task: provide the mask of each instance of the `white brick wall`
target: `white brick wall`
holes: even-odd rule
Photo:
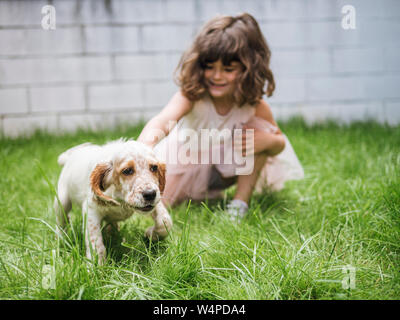
[[[110,57],[80,56],[73,56],[71,57],[57,57],[46,58],[42,57],[36,58],[22,58],[10,59],[4,58],[0,59],[0,85],[25,85],[32,86],[38,84],[46,84],[72,82],[70,83],[81,82],[112,81],[111,68],[111,61]]]
[[[122,109],[130,109],[139,108],[143,107],[144,102],[143,97],[143,85],[140,83],[124,84],[126,83],[116,83],[109,85],[97,85],[89,87],[89,109],[93,111],[99,110],[110,111]]]
[[[84,88],[80,86],[70,86],[66,87],[38,87],[30,88],[30,96],[31,108],[32,112],[48,112],[52,113],[76,111],[83,110],[85,109],[85,97]]]
[[[11,115],[4,118],[2,126],[5,134],[11,137],[16,137],[22,135],[29,135],[33,133],[36,129],[40,129],[55,133],[58,128],[57,123],[57,119],[56,115],[51,115],[47,116],[43,115],[33,115],[15,116]]]
[[[339,49],[333,49],[333,71],[337,73],[356,72],[362,73],[363,72],[367,73],[370,72],[379,72],[384,70],[383,49],[381,48],[344,48],[346,49],[341,48]]]
[[[28,106],[27,89],[23,88],[10,88],[6,89],[0,89],[0,98],[1,104],[0,111],[0,115],[2,114],[4,115],[18,113],[28,113]]]
[[[189,46],[194,33],[193,27],[190,25],[176,25],[164,24],[162,25],[152,25],[144,26],[142,30],[142,50],[146,52],[151,52],[158,51],[156,52],[182,51]]]
[[[135,26],[118,27],[116,26],[94,26],[85,28],[85,37],[86,43],[85,48],[85,52],[90,53],[107,53],[105,54],[124,52],[138,52],[139,48],[139,28]]]
[[[119,56],[115,56],[115,78],[123,80],[137,80],[160,79],[169,79],[171,75],[168,56],[165,54],[137,54],[139,55]]]
[[[394,125],[400,123],[400,1],[395,0],[150,0],[55,0],[51,2],[56,7],[56,30],[46,31],[41,28],[41,8],[50,3],[46,0],[1,0],[0,5],[0,133],[12,137],[31,133],[38,127],[52,132],[73,131],[80,127],[96,129],[126,123],[131,124],[140,119],[148,119],[159,111],[169,100],[177,88],[173,81],[173,73],[181,55],[203,23],[217,14],[235,14],[246,11],[256,16],[272,50],[271,67],[275,75],[277,88],[273,97],[268,99],[276,118],[284,120],[294,115],[302,115],[309,123],[332,118],[344,123],[371,118]],[[356,30],[345,30],[341,27],[342,7],[350,4],[356,8]]]

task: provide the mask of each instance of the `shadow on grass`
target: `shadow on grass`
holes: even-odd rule
[[[144,236],[144,230],[141,226],[128,223],[123,225],[119,231],[115,230],[110,234],[103,229],[103,237],[107,252],[107,257],[117,264],[123,264],[134,261],[139,266],[141,270],[144,270],[151,266],[151,261],[162,255],[167,249],[169,245],[167,240],[153,242]]]
[[[277,214],[285,213],[295,207],[297,199],[286,190],[278,191],[272,191],[268,189],[264,189],[262,192],[253,194],[250,201],[248,214],[244,221],[250,222],[254,213],[258,216],[257,220],[261,219],[265,219],[269,217],[273,214]],[[215,219],[220,215],[227,214],[226,209],[227,204],[232,200],[235,193],[236,187],[234,186],[224,191],[222,198],[214,199],[208,199],[195,201],[191,199],[191,211],[195,214],[202,215],[201,223],[207,223],[212,224]],[[189,201],[185,201],[172,209],[177,213],[177,218],[183,221],[182,215],[188,205]]]
[[[121,266],[134,262],[141,270],[145,270],[151,266],[151,261],[156,259],[165,252],[169,245],[167,241],[152,242],[148,238],[144,236],[144,230],[142,225],[131,223],[126,223],[122,225],[119,231],[114,228],[108,229],[108,224],[104,223],[102,229],[103,242],[106,248],[106,253],[108,262]],[[76,216],[72,218],[65,231],[66,236],[66,240],[60,242],[60,246],[61,250],[73,255],[79,255],[83,260],[86,255],[86,248],[83,227],[83,221],[80,216],[70,213]]]

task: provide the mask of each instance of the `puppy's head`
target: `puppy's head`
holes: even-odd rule
[[[111,161],[98,164],[92,172],[91,177],[91,186],[97,201],[106,205],[119,205],[123,203],[143,213],[151,212],[160,200],[165,186],[165,176],[166,166],[156,158],[152,149],[139,142],[133,141],[121,142],[121,146],[117,146]],[[108,196],[103,192],[111,187],[115,188],[112,193],[113,197]]]

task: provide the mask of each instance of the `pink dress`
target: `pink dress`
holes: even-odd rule
[[[158,157],[167,163],[166,187],[164,194],[170,201],[171,205],[187,199],[199,200],[217,198],[222,196],[223,185],[220,178],[233,180],[239,173],[246,174],[245,167],[251,163],[247,158],[235,157],[235,150],[232,142],[234,134],[238,133],[244,124],[252,128],[273,133],[278,128],[267,121],[255,116],[255,108],[249,105],[244,105],[240,108],[235,106],[225,115],[218,114],[210,97],[206,95],[201,99],[196,101],[191,111],[179,120],[168,136],[161,140],[154,149]],[[268,158],[266,164],[262,169],[255,188],[255,192],[262,192],[265,187],[274,190],[281,190],[284,186],[284,182],[288,180],[300,179],[304,178],[304,171],[286,135],[284,136],[286,142],[285,148],[280,154]],[[173,178],[174,184],[169,183]]]

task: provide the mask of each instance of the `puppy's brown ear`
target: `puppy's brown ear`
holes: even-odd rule
[[[90,177],[90,181],[91,187],[97,199],[106,204],[119,205],[119,203],[110,197],[104,194],[104,192],[107,188],[109,186],[109,182],[107,182],[110,173],[112,169],[111,164],[105,163],[101,163],[96,166],[92,172]]]
[[[165,187],[166,181],[166,167],[165,163],[158,163],[158,172],[159,188],[161,193],[163,193]]]

